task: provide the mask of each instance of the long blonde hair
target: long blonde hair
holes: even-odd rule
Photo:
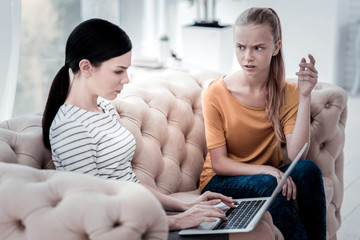
[[[267,115],[272,124],[275,134],[276,138],[281,142],[285,142],[285,138],[280,122],[280,110],[284,103],[284,97],[285,93],[284,89],[285,83],[285,70],[282,51],[282,46],[277,55],[273,56],[271,60],[270,69],[269,75],[267,83],[267,89],[268,89],[266,98],[265,109]],[[250,8],[243,12],[236,20],[234,27],[239,26],[250,24],[259,25],[263,25],[265,24],[271,27],[273,38],[275,43],[282,39],[280,20],[278,16],[274,10],[270,8]]]

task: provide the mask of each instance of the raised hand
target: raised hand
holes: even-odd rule
[[[316,84],[318,80],[318,72],[315,67],[315,62],[316,62],[314,58],[311,54],[308,55],[310,62],[306,62],[306,58],[302,58],[300,64],[299,63],[300,70],[296,74],[298,77],[298,84],[301,96],[308,96],[310,95],[312,90]]]

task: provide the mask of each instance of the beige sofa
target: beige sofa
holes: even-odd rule
[[[50,152],[44,148],[42,141],[41,124],[41,115],[34,114],[11,119],[0,123],[0,163],[0,192],[0,239],[166,239],[168,235],[166,216],[159,203],[145,188],[137,184],[102,180],[79,174],[54,171]],[[199,196],[198,187],[199,177],[207,150],[205,140],[200,95],[203,88],[209,81],[218,77],[218,73],[207,71],[185,71],[167,70],[159,74],[140,73],[135,74],[130,84],[126,85],[123,91],[113,103],[118,113],[118,120],[135,135],[137,146],[132,165],[135,172],[141,181],[164,193],[187,201]],[[347,110],[346,106],[347,95],[342,89],[330,84],[318,83],[312,95],[311,116],[311,142],[308,157],[316,162],[323,172],[327,207],[327,239],[335,239],[340,225],[340,210],[343,196],[344,132]],[[253,234],[230,236],[239,239],[258,239],[260,235],[265,239],[283,239],[282,235],[272,223],[271,216],[267,213]]]

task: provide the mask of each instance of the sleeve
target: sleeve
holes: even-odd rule
[[[213,93],[214,90],[205,89],[202,95],[202,101],[203,113],[205,128],[205,132],[207,145],[208,149],[211,149],[222,146],[226,144],[225,130],[224,125],[224,121],[219,109],[217,102]]]
[[[299,90],[296,83],[291,83],[287,82],[286,84],[287,84],[285,91],[285,100],[283,109],[283,114],[281,119],[281,123],[283,130],[284,134],[290,134],[292,133],[295,126],[297,115],[298,108],[299,104]]]
[[[100,176],[97,167],[95,154],[96,146],[92,141],[93,139],[90,135],[86,128],[80,123],[76,121],[69,121],[62,121],[54,127],[52,131],[50,131],[50,140],[53,160],[57,170],[70,171],[77,172],[87,174],[93,176]]]

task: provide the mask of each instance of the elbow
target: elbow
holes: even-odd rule
[[[213,170],[216,174],[217,175],[226,175],[226,174],[222,165],[217,163],[214,163],[213,161],[212,166]]]
[[[291,161],[295,160],[296,156],[297,156],[301,149],[301,148],[296,151],[293,151],[289,152],[288,157]],[[307,146],[307,147],[303,153],[300,157],[300,159],[306,159],[307,157],[308,152],[309,148],[309,146]]]

